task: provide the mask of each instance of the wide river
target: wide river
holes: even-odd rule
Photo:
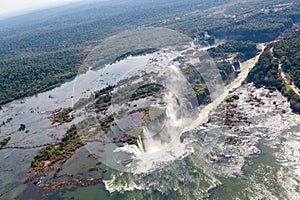
[[[299,171],[289,169],[291,162],[295,169],[299,169],[299,153],[297,154],[299,144],[299,116],[293,114],[289,111],[284,114],[277,112],[273,104],[273,100],[279,100],[288,110],[288,105],[280,94],[276,93],[271,100],[266,100],[266,106],[259,115],[241,99],[237,103],[244,112],[249,112],[249,118],[253,120],[254,125],[249,130],[253,132],[255,136],[245,139],[246,148],[258,148],[262,154],[255,153],[256,157],[250,157],[244,153],[230,155],[236,158],[235,163],[231,164],[226,161],[214,164],[210,163],[205,156],[211,151],[215,151],[215,147],[223,145],[222,135],[233,134],[229,130],[212,122],[206,123],[210,114],[221,104],[231,90],[247,99],[247,90],[253,90],[255,95],[269,92],[241,85],[258,59],[259,55],[243,63],[239,75],[230,85],[226,86],[223,93],[210,104],[202,109],[197,120],[192,124],[187,125],[187,129],[191,127],[194,141],[191,145],[196,152],[184,158],[178,160],[162,169],[136,176],[131,174],[126,174],[112,170],[107,177],[106,186],[102,183],[86,187],[67,187],[54,192],[50,195],[49,199],[137,199],[145,198],[160,199],[177,199],[179,194],[188,199],[240,199],[295,199],[299,196],[293,183],[297,180],[293,175]],[[79,75],[73,80],[57,88],[34,96],[14,101],[3,106],[0,116],[2,121],[12,118],[10,122],[0,128],[0,139],[10,136],[11,140],[5,148],[1,150],[0,163],[0,199],[12,199],[16,197],[23,199],[38,198],[38,195],[24,190],[26,186],[23,182],[23,175],[30,166],[31,161],[40,147],[56,142],[65,133],[71,123],[67,123],[59,126],[53,126],[49,117],[53,111],[60,108],[71,107],[80,98],[89,97],[92,92],[98,89],[117,82],[129,76],[134,63],[135,70],[145,70],[144,66],[149,66],[149,61],[158,57],[157,52],[143,56],[131,57],[97,71],[91,70],[84,74]],[[83,157],[89,154],[81,148],[66,165],[66,171],[78,170],[78,164],[84,162]],[[166,57],[173,59],[180,55],[175,51],[170,51]],[[25,124],[27,132],[18,130],[21,124]],[[277,124],[287,120],[283,126],[272,126],[272,121]],[[214,139],[213,146],[203,144]],[[284,181],[288,182],[286,187],[281,188]],[[110,194],[107,190],[114,191],[123,191]],[[276,131],[283,134],[276,135]],[[240,152],[247,151],[241,148]],[[252,140],[262,141],[256,143]]]

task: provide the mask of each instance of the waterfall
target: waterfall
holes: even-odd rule
[[[137,146],[140,151],[140,153],[146,152],[145,151],[145,150],[141,136],[140,135],[137,141]]]
[[[149,130],[147,127],[143,127],[143,138],[142,142],[143,153],[151,153],[156,152],[162,149],[164,146],[163,142],[161,136],[160,138],[161,133],[157,133],[156,137],[158,137],[156,140],[153,135]],[[163,137],[163,134],[162,135]]]
[[[243,68],[237,65],[232,65],[233,70],[240,71],[237,78],[223,89],[209,90],[215,92],[210,95],[214,96],[215,93],[219,94],[212,98],[212,103],[202,107],[198,107],[194,102],[198,102],[197,97],[190,95],[195,92],[191,87],[182,73],[181,74],[180,68],[172,64],[165,67],[166,71],[160,79],[161,82],[157,82],[165,87],[165,92],[162,93],[163,96],[152,106],[158,108],[163,109],[165,113],[164,119],[155,120],[151,121],[151,115],[150,118],[150,123],[144,124],[142,128],[142,134],[139,136],[135,145],[126,145],[117,149],[119,151],[130,153],[129,155],[134,157],[134,160],[131,165],[126,166],[126,170],[131,170],[135,173],[145,173],[163,166],[171,161],[188,156],[194,151],[193,147],[188,145],[194,140],[181,140],[181,134],[193,130],[202,124],[207,122],[210,111],[217,107],[225,98],[229,92],[240,86],[247,76],[248,73],[258,60],[260,55],[257,55],[256,57],[247,61],[242,63]],[[200,73],[205,75],[205,72],[211,68],[211,64],[201,68]],[[210,76],[205,76],[204,79],[208,84]],[[214,88],[220,85],[213,85]]]
[[[175,140],[179,140],[176,142],[180,142],[180,138],[182,123],[181,106],[184,106],[178,103],[178,99],[170,92],[164,95],[164,100],[166,103],[166,115],[164,123],[161,130],[151,128],[151,126],[147,127],[147,126],[143,127],[143,139],[139,139],[137,144],[141,152],[146,153],[153,153],[161,150],[167,148],[169,144]]]
[[[235,73],[237,71],[234,65],[232,65],[232,68]]]
[[[167,77],[165,77],[163,85],[166,87],[168,92],[164,93],[162,99],[164,103],[165,117],[163,121],[156,122],[151,122],[146,126],[143,127],[143,137],[138,144],[138,148],[145,154],[153,153],[158,152],[166,152],[171,150],[170,145],[176,144],[172,150],[173,151],[177,151],[175,146],[179,146],[180,142],[180,136],[183,131],[184,123],[188,124],[192,122],[191,104],[189,100],[188,101],[185,95],[188,93],[193,93],[192,89],[187,81],[185,76],[181,72],[179,68],[173,65],[168,67],[168,73]],[[156,127],[161,127],[161,129],[154,128]]]

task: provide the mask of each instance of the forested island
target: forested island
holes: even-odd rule
[[[5,146],[6,146],[11,139],[11,137],[6,137],[8,138],[4,138],[1,142],[0,140],[0,150]]]

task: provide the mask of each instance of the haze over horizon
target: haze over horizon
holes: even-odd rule
[[[53,6],[57,5],[72,2],[76,2],[81,1],[83,0],[45,0],[41,1],[37,0],[29,0],[25,1],[19,0],[3,0],[1,1],[0,12],[0,18],[3,17],[5,17],[13,15],[13,16],[16,15],[31,11],[32,10],[36,10],[40,8],[48,7],[49,6]]]

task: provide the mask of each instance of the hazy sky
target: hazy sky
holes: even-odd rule
[[[0,16],[11,14],[18,12],[27,11],[25,10],[36,8],[45,6],[53,4],[62,3],[67,2],[78,1],[80,0],[0,0]]]

